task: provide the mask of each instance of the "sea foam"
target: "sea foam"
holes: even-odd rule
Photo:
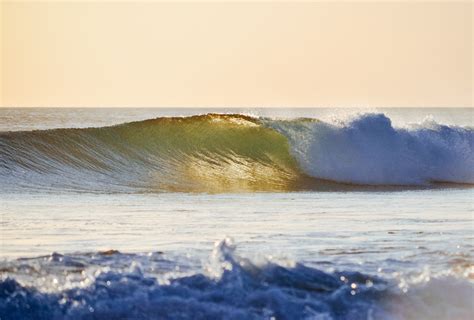
[[[291,121],[271,121],[267,123],[289,139],[292,151],[304,171],[313,177],[347,183],[370,185],[423,185],[431,182],[474,183],[474,133],[473,129],[438,124],[433,121],[429,121],[403,128],[394,127],[390,119],[383,114],[363,114],[337,124],[307,119]]]
[[[216,244],[207,269],[188,270],[187,274],[173,272],[179,264],[158,254],[144,256],[114,252],[77,254],[65,256],[59,254],[33,259],[26,259],[0,264],[3,270],[0,282],[0,319],[271,319],[449,319],[468,319],[472,310],[471,301],[473,290],[472,283],[464,279],[453,277],[420,277],[419,281],[399,286],[396,279],[385,279],[377,276],[351,271],[327,272],[296,262],[287,267],[270,261],[258,264],[235,254],[235,246],[228,238]],[[34,282],[26,280],[33,276]]]

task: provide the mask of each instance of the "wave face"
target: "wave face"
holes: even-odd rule
[[[216,244],[209,261],[204,268],[195,268],[182,261],[171,260],[161,252],[146,254],[125,254],[115,251],[69,255],[54,254],[42,257],[16,260],[0,264],[2,277],[0,281],[0,318],[5,319],[220,319],[391,319],[466,319],[471,318],[473,286],[469,281],[451,276],[420,275],[414,281],[389,279],[353,271],[326,272],[298,263],[287,261],[286,265],[268,261],[257,263],[235,254],[235,246],[231,239],[227,238]]]
[[[283,191],[317,189],[345,189],[350,185],[427,185],[433,182],[474,184],[474,129],[426,123],[410,129],[394,128],[388,118],[381,114],[366,114],[352,120],[336,124],[310,119],[299,119],[288,121],[256,118],[242,115],[207,114],[207,115],[178,118],[160,118],[108,127],[79,129],[62,129],[0,133],[0,171],[2,188],[29,188],[119,192],[218,192],[241,191]]]
[[[255,119],[239,115],[209,115],[182,118],[161,118],[109,127],[81,129],[61,129],[41,131],[2,133],[0,138],[2,175],[31,186],[68,188],[88,190],[135,191],[205,191],[209,192],[249,190],[285,190],[299,177],[297,164],[290,154],[287,140],[279,133],[263,126]]]

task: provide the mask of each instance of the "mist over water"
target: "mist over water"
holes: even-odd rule
[[[136,121],[140,121],[162,117],[183,117],[213,113],[230,114],[241,114],[256,117],[269,117],[275,119],[313,118],[332,123],[337,123],[343,120],[352,118],[360,114],[369,113],[382,113],[391,119],[395,126],[402,127],[411,124],[416,124],[433,120],[440,124],[474,127],[474,108],[468,108],[226,108],[221,108],[0,108],[0,131],[25,131],[60,128],[74,128],[101,127]]]
[[[216,110],[228,115],[210,114],[208,110],[116,109],[112,112],[84,109],[0,109],[0,234],[0,319],[109,319],[114,318],[161,319],[469,319],[473,313],[472,299],[474,295],[472,230],[473,198],[473,122],[471,109],[391,109],[354,111],[318,109]]]

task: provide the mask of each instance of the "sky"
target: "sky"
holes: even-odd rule
[[[0,7],[0,72],[0,106],[7,107],[409,107],[474,107],[473,72],[473,24],[474,6],[472,2],[381,1],[373,2],[348,1],[344,2],[155,2],[151,1],[129,2],[72,2],[64,1],[48,2],[2,1]]]

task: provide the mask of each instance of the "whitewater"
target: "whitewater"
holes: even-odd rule
[[[442,108],[346,110],[334,109],[53,109],[0,109],[0,319],[401,319],[472,319],[474,284],[473,244],[474,122],[472,109]]]

